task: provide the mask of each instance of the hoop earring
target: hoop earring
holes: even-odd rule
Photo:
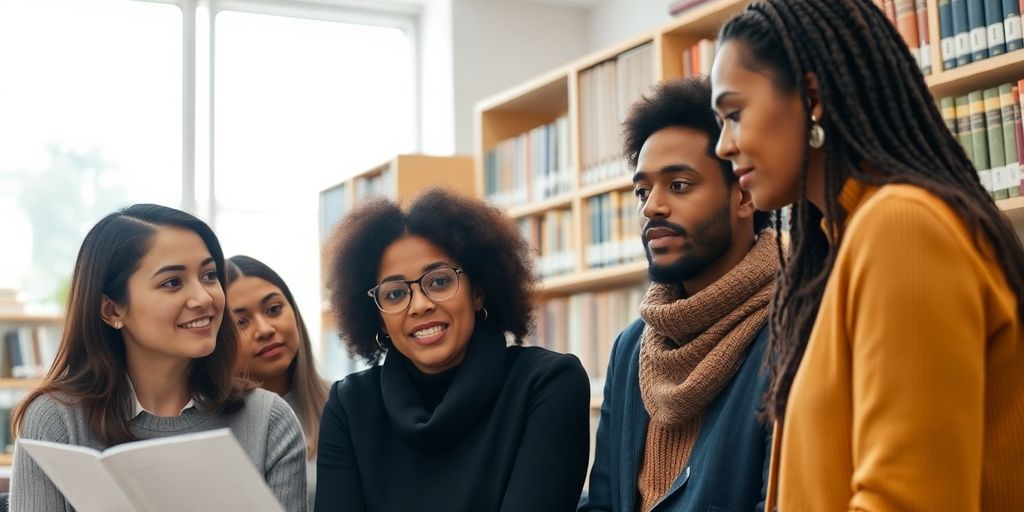
[[[825,130],[818,122],[815,116],[812,113],[811,117],[812,125],[809,131],[809,137],[808,144],[810,148],[819,149],[825,144]]]
[[[482,311],[483,315],[483,320],[487,320],[488,316],[489,316],[486,307],[482,307],[480,311]]]
[[[387,350],[387,347],[382,343],[380,339],[380,334],[382,334],[378,331],[375,335],[375,339],[378,346],[382,351]],[[385,335],[385,339],[390,339],[386,333]]]

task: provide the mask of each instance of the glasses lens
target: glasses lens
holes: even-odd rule
[[[376,293],[376,300],[383,312],[391,312],[403,310],[407,306],[410,296],[410,290],[408,285],[403,282],[386,282],[379,286]]]
[[[452,298],[458,290],[458,276],[454,269],[448,268],[442,268],[430,272],[424,275],[420,282],[423,289],[431,300],[436,301],[443,301]]]

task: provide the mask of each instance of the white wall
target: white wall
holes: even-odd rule
[[[545,5],[522,2],[513,3],[501,0],[452,0],[454,66],[455,128],[455,146],[458,153],[470,154],[473,150],[473,106],[479,100],[514,86],[582,56],[586,53],[588,12],[586,8]]]
[[[596,51],[653,30],[669,22],[673,17],[667,12],[671,0],[604,0],[590,9],[588,27],[589,38],[588,43],[588,52]]]
[[[419,98],[421,151],[428,154],[449,155],[455,153],[455,124],[452,21],[452,0],[426,0],[421,8],[419,25],[420,77]]]

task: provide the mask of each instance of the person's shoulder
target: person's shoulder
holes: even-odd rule
[[[369,394],[379,393],[382,366],[378,364],[364,370],[350,374],[332,384],[330,388],[328,401],[365,400]]]
[[[33,399],[26,409],[21,426],[19,437],[41,440],[67,442],[69,435],[77,419],[83,415],[81,408],[73,398],[62,393],[55,392],[41,394]]]
[[[541,347],[531,346],[512,346],[507,349],[510,356],[515,358],[513,367],[524,373],[531,375],[548,375],[567,374],[571,376],[581,377],[585,380],[587,376],[582,364],[576,355],[556,352]]]
[[[851,220],[850,231],[863,231],[890,226],[894,223],[907,222],[924,223],[966,233],[966,229],[960,217],[947,202],[933,193],[919,186],[908,184],[889,184],[881,187],[856,210]]]

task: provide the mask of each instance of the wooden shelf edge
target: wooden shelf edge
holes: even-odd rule
[[[0,378],[0,389],[28,389],[36,387],[42,382],[42,378]]]
[[[935,98],[966,94],[974,90],[998,85],[999,83],[1014,82],[1024,77],[1024,50],[1015,50],[1005,54],[977,61],[966,65],[935,73],[926,77],[926,83]]]
[[[569,65],[564,65],[504,91],[478,101],[474,106],[474,110],[478,118],[483,112],[501,110],[503,106],[557,84],[561,81],[566,81],[565,93],[568,98],[568,81],[570,70]]]
[[[585,186],[579,190],[579,196],[584,199],[610,192],[632,187],[633,183],[633,178],[632,174],[625,174],[620,176],[596,183]]]
[[[543,296],[569,295],[576,292],[594,290],[614,287],[618,285],[641,281],[647,275],[648,263],[643,260],[606,268],[592,269],[563,276],[552,277],[544,280],[537,294]]]
[[[59,323],[63,321],[63,317],[60,315],[46,315],[30,314],[11,312],[0,312],[0,322],[7,323],[24,323],[28,324],[51,323]]]
[[[573,193],[566,193],[536,202],[510,207],[505,210],[510,217],[517,218],[529,216],[548,211],[548,210],[566,208],[570,207],[572,200],[576,194]]]
[[[1019,213],[1020,210],[1024,210],[1024,196],[1020,196],[1007,199],[998,200],[996,203],[1000,210],[1007,213]]]
[[[11,466],[13,462],[13,457],[14,457],[13,453],[8,452],[0,453],[0,466]]]

